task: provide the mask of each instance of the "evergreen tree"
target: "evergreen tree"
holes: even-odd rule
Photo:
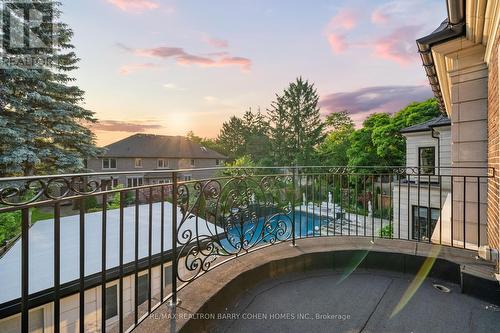
[[[286,140],[290,135],[291,127],[288,121],[287,114],[285,108],[285,104],[281,96],[276,95],[276,101],[273,102],[269,111],[268,109],[268,114],[271,126],[270,129],[271,151],[272,164],[277,165],[288,165],[292,159],[290,153],[291,149],[290,142]]]
[[[268,135],[269,129],[269,124],[266,119],[259,110],[254,114],[250,108],[241,118],[233,116],[228,121],[224,123],[217,139],[217,143],[228,156],[233,160],[243,157],[249,158],[260,164],[265,164],[265,160],[268,154],[269,144],[269,139]]]
[[[215,139],[209,138],[204,138],[196,135],[193,131],[189,131],[186,135],[187,139],[188,139],[193,142],[197,143],[206,148],[211,149],[222,154],[225,154],[224,149],[217,143]]]
[[[283,93],[283,95],[276,95],[276,100],[273,102],[269,111],[271,142],[272,149],[274,153],[274,165],[308,165],[312,164],[316,161],[315,148],[321,143],[324,138],[324,130],[325,126],[320,117],[320,110],[318,106],[319,97],[313,85],[299,77],[293,82],[289,86]]]
[[[227,156],[231,159],[236,159],[246,154],[246,143],[245,136],[247,131],[245,127],[242,119],[235,116],[232,116],[228,121],[223,123],[221,130],[217,139],[217,143],[221,146]]]
[[[75,171],[82,169],[84,159],[98,154],[100,150],[95,147],[95,136],[88,127],[89,123],[95,122],[94,113],[82,107],[84,92],[73,84],[74,79],[68,74],[76,68],[79,60],[73,51],[74,46],[70,43],[74,32],[65,24],[58,21],[60,17],[59,3],[54,2],[52,7],[38,7],[52,12],[53,18],[52,28],[53,36],[43,35],[40,39],[45,41],[52,40],[52,53],[44,55],[44,64],[30,67],[14,62],[4,63],[0,71],[0,149],[2,153],[0,157],[0,175],[22,174],[27,175],[48,172]],[[36,56],[41,54],[39,50],[33,48],[32,55]],[[3,54],[4,58],[16,56]]]
[[[266,164],[265,158],[267,158],[269,151],[269,138],[268,134],[269,130],[269,123],[259,110],[254,114],[250,108],[243,116],[243,122],[245,134],[245,138],[246,152],[253,161],[257,161],[261,164]]]

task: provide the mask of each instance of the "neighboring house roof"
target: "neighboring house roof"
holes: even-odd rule
[[[181,136],[171,136],[147,134],[136,134],[111,144],[104,147],[106,151],[102,156],[111,157],[122,157],[139,158],[143,157],[160,158],[204,158],[227,159],[227,157],[211,149],[202,146]]]
[[[429,131],[433,129],[431,128],[442,126],[450,126],[451,124],[451,120],[447,117],[442,115],[437,117],[436,117],[429,120],[423,123],[418,124],[408,127],[404,128],[399,132],[402,133],[411,133],[416,132]]]

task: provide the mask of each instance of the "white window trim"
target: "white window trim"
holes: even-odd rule
[[[117,159],[115,158],[103,158],[101,161],[101,166],[103,170],[115,170],[117,169]],[[115,160],[115,163],[116,167],[112,168],[113,167],[105,168],[104,165],[104,161],[107,160],[109,161],[109,165],[111,165],[111,160]]]
[[[143,168],[143,159],[141,158],[135,158],[134,161],[134,167],[137,168]],[[137,162],[140,162],[140,164],[139,166]]]
[[[128,184],[129,179],[142,179],[142,185],[132,186],[133,187],[143,186],[145,183],[144,179],[144,175],[139,175],[141,176],[137,175],[139,176],[127,176],[126,178],[126,182],[125,184],[127,188],[129,187]]]
[[[437,151],[438,153],[438,147],[435,145],[420,145],[416,147],[417,165],[419,168],[425,168],[425,166],[420,167],[421,159],[421,150],[423,149],[430,148],[434,149],[434,164],[432,167],[428,167],[433,169],[433,173],[428,175],[433,176],[437,175],[437,166],[439,165],[438,156]]]
[[[162,158],[158,158],[160,159],[157,159],[157,169],[168,169],[170,165],[170,163],[169,159]],[[160,167],[159,165],[161,160],[162,162],[163,160],[163,167]]]
[[[193,167],[193,169],[196,165],[196,160],[194,159],[190,159],[190,167]]]

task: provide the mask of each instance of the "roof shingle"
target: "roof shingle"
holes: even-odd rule
[[[399,132],[402,133],[410,133],[415,132],[430,131],[433,127],[446,126],[450,126],[451,124],[451,120],[447,117],[443,115],[439,116],[431,119],[425,122],[408,127],[404,128]]]
[[[204,158],[227,159],[227,157],[211,149],[202,146],[181,136],[171,136],[147,134],[136,134],[111,144],[104,147],[106,151],[102,156],[111,157],[124,157],[145,158],[149,157],[154,158]]]

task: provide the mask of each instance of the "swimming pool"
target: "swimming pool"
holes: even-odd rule
[[[227,231],[227,238],[221,240],[220,244],[224,250],[229,253],[237,252],[241,246],[248,248],[258,245],[291,239],[293,218],[292,214],[278,214],[271,217],[262,217],[257,220],[231,224],[226,225],[224,229]],[[333,221],[333,216],[321,216],[310,213],[295,211],[295,237],[298,238],[304,237],[319,236],[327,232],[321,228],[328,226],[328,223]]]

